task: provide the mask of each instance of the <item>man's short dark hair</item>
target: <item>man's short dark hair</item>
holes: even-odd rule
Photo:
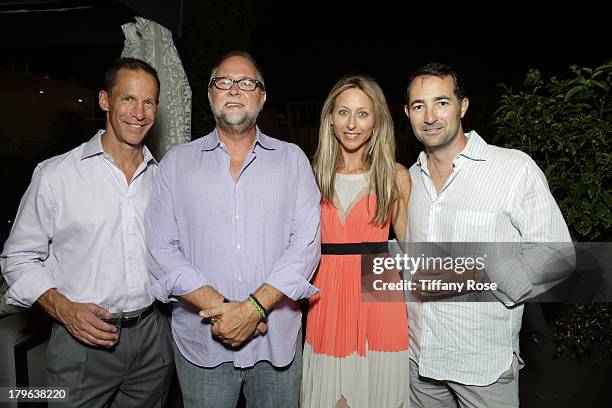
[[[107,70],[105,75],[104,90],[110,95],[114,86],[116,85],[118,72],[122,69],[125,69],[134,71],[141,70],[149,74],[155,78],[157,85],[158,97],[160,90],[160,81],[156,70],[149,64],[139,59],[130,57],[123,57],[114,61]]]
[[[465,97],[466,93],[462,77],[458,72],[448,65],[440,63],[429,63],[412,72],[409,77],[406,93],[406,102],[409,103],[409,94],[412,83],[417,77],[424,76],[435,76],[440,78],[448,76],[452,77],[454,85],[454,92],[460,103]]]

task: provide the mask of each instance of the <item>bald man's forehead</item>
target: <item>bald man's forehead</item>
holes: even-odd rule
[[[255,66],[246,58],[239,56],[233,56],[228,58],[221,63],[217,69],[216,76],[235,76],[246,77],[256,79],[260,79]]]

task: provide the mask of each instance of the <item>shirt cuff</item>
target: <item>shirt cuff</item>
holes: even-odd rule
[[[303,276],[295,272],[281,271],[282,272],[277,272],[268,277],[265,283],[273,287],[281,292],[286,296],[295,301],[300,299],[307,298],[319,292],[319,289],[310,284]]]
[[[38,268],[24,272],[18,280],[12,284],[6,294],[6,299],[7,303],[22,307],[29,308],[48,290],[58,286],[44,268]]]
[[[154,282],[151,288],[151,295],[163,303],[167,303],[176,300],[172,298],[180,296],[190,293],[199,288],[207,284],[206,280],[201,275],[198,271],[190,268],[185,268],[177,272]]]
[[[491,282],[496,283],[498,289],[495,295],[507,306],[512,306],[519,302],[523,299],[532,291],[533,287],[524,270],[524,266],[520,260],[515,258],[512,258],[495,262],[487,267],[486,272]]]

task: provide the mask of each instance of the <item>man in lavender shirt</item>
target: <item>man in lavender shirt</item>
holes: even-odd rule
[[[249,407],[297,407],[302,370],[301,351],[301,313],[297,301],[318,292],[309,282],[320,257],[320,195],[307,158],[297,146],[264,135],[256,126],[256,119],[266,99],[265,85],[260,71],[252,57],[243,52],[231,52],[222,58],[212,72],[208,95],[216,126],[213,132],[202,138],[171,150],[160,164],[145,217],[145,224],[150,270],[154,277],[153,291],[156,298],[164,302],[173,301],[172,329],[175,346],[175,359],[185,407],[235,407],[242,386]]]

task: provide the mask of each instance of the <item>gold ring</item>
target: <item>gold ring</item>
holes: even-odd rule
[[[220,315],[216,315],[211,317],[210,318],[211,323],[213,326],[217,326],[220,322],[221,320],[221,316]]]

